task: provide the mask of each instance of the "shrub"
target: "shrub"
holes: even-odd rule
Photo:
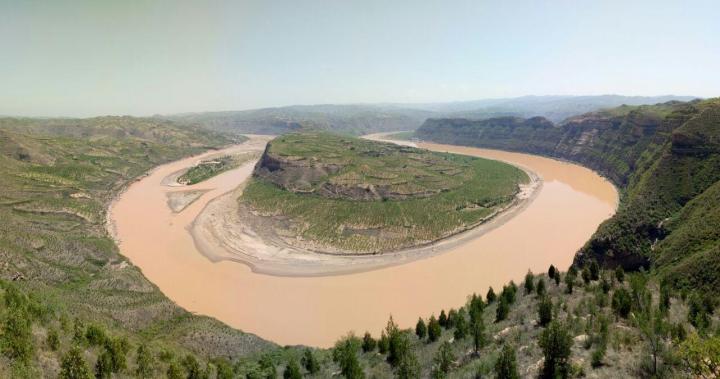
[[[537,283],[536,288],[536,292],[538,297],[541,297],[545,295],[546,293],[546,287],[545,280],[542,278],[540,278]]]
[[[440,326],[447,328],[447,316],[444,310],[441,310],[441,312],[438,319]]]
[[[380,339],[378,341],[378,349],[379,353],[384,354],[388,353],[389,347],[389,341],[387,336],[384,330],[383,332],[382,330]]]
[[[624,269],[620,266],[618,266],[615,270],[615,278],[616,278],[618,282],[623,283],[624,281],[625,274]]]
[[[135,372],[138,377],[148,377],[152,376],[154,363],[152,354],[151,354],[149,349],[146,344],[142,344],[138,346],[136,354],[136,364],[137,366]],[[218,365],[218,369],[221,367]]]
[[[627,318],[631,310],[631,299],[630,295],[626,289],[621,287],[614,291],[612,299],[612,308],[615,314],[620,317]]]
[[[314,374],[320,371],[320,366],[317,360],[311,349],[306,348],[303,353],[301,360],[302,365],[309,373]]]
[[[341,373],[345,378],[352,379],[365,378],[364,373],[360,365],[357,355],[360,348],[360,341],[352,335],[350,335],[345,338],[337,342],[333,351],[333,359],[340,367]]]
[[[526,274],[524,283],[525,293],[528,294],[534,292],[535,286],[534,280],[535,281],[533,273],[529,270],[527,274]]]
[[[567,288],[567,292],[568,294],[572,294],[575,281],[576,277],[576,275],[574,271],[569,271],[565,276],[565,283]]]
[[[555,276],[554,274],[554,279],[556,286],[559,286],[561,281],[561,275],[559,271],[556,271]]]
[[[462,309],[456,316],[454,336],[455,340],[460,340],[464,339],[467,335],[468,331],[468,325],[465,317],[465,313]]]
[[[61,361],[61,368],[59,378],[64,379],[89,379],[92,377],[87,363],[83,357],[82,353],[78,347],[73,347],[64,355]]]
[[[597,261],[594,260],[590,262],[589,268],[591,280],[599,280],[600,270],[599,263],[598,265]]]
[[[429,342],[433,342],[437,341],[440,337],[442,333],[442,330],[440,325],[433,315],[430,319],[429,321],[428,328],[428,336]]]
[[[105,343],[106,337],[105,331],[101,326],[95,325],[89,325],[86,330],[85,335],[85,340],[92,346],[101,346]]]
[[[110,355],[107,351],[103,351],[98,357],[96,362],[95,369],[95,377],[99,379],[110,378],[112,371],[112,361]]]
[[[31,359],[34,348],[32,338],[31,325],[26,313],[20,308],[10,308],[6,315],[1,337],[3,353],[9,358],[24,363],[28,363]]]
[[[286,379],[302,379],[302,376],[303,377],[301,373],[300,368],[297,362],[294,358],[293,358],[289,360],[288,364],[287,364],[283,373],[283,378]]]
[[[496,310],[496,322],[498,322],[502,321],[506,319],[509,313],[509,305],[505,297],[501,297],[497,307]]]
[[[589,284],[591,280],[591,274],[589,269],[586,265],[586,267],[584,267],[581,273],[582,278],[585,285]]]
[[[46,342],[50,350],[55,351],[59,348],[60,341],[59,340],[59,335],[57,330],[53,328],[50,328],[47,335]]]
[[[488,303],[489,304],[495,302],[497,297],[492,287],[490,287],[486,295],[486,299]]]
[[[368,331],[364,335],[363,339],[362,348],[363,352],[367,353],[375,350],[377,342],[376,341],[371,335]]]
[[[509,345],[505,344],[502,349],[494,366],[496,378],[499,379],[519,379],[520,377],[518,370],[515,349]]]
[[[456,358],[452,350],[452,347],[449,342],[445,341],[440,346],[434,358],[434,362],[432,372],[434,378],[444,378],[451,369],[454,362]]]
[[[427,328],[425,323],[423,319],[419,318],[417,323],[416,325],[415,332],[417,336],[420,340],[424,339],[427,334]]]
[[[557,322],[553,321],[542,333],[540,337],[539,344],[543,352],[544,360],[541,377],[546,378],[567,377],[569,373],[569,359],[573,342],[571,335],[569,334],[568,327]]]
[[[538,321],[539,325],[544,326],[548,325],[552,320],[552,309],[553,305],[551,299],[545,295],[538,304]]]

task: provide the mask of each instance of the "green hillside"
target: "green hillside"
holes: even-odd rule
[[[282,136],[270,142],[255,170],[253,179],[244,190],[240,202],[262,216],[274,228],[287,227],[288,221],[292,232],[323,246],[361,253],[377,253],[427,243],[475,226],[511,202],[518,190],[518,184],[528,181],[527,175],[519,169],[504,163],[458,155],[435,153],[425,150],[325,133],[302,133]]]
[[[604,223],[577,256],[576,262],[580,263],[595,259],[609,267],[620,265],[628,269],[653,266],[658,274],[680,287],[720,289],[716,275],[709,272],[720,265],[720,256],[716,254],[720,241],[712,222],[717,216],[717,185],[720,178],[720,101],[716,99],[686,103],[674,102],[649,106],[615,108],[575,117],[559,125],[530,120],[488,120],[475,122],[463,120],[430,120],[415,133],[419,138],[448,143],[457,143],[537,153],[575,161],[598,171],[613,180],[621,189],[622,196],[620,208],[614,217]]]

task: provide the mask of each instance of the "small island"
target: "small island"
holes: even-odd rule
[[[492,218],[512,204],[522,185],[531,180],[524,171],[506,163],[473,157],[438,152],[322,132],[306,132],[281,136],[269,142],[238,200],[240,216],[262,239],[280,241],[286,245],[328,254],[351,255],[380,254],[429,244],[472,228]]]

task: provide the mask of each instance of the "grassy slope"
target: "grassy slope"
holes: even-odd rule
[[[539,153],[571,160],[588,166],[609,177],[622,188],[621,206],[616,215],[602,225],[578,256],[578,263],[594,258],[610,266],[622,265],[629,269],[653,263],[676,284],[720,289],[717,279],[708,274],[708,268],[720,266],[720,256],[713,253],[720,242],[711,228],[689,227],[709,222],[717,214],[716,202],[712,192],[705,195],[720,179],[720,146],[718,137],[720,129],[720,100],[685,103],[674,102],[652,106],[620,107],[575,117],[560,125],[551,127],[539,127],[516,122],[511,125],[498,121],[471,122],[460,120],[431,120],[418,130],[418,136],[425,139]],[[688,240],[699,240],[703,243],[686,250]]]
[[[333,163],[344,166],[340,171],[307,184],[306,187],[316,190],[328,183],[342,183],[350,185],[389,185],[392,191],[427,190],[440,192],[429,197],[381,201],[364,201],[330,198],[320,195],[290,192],[259,178],[253,179],[245,189],[240,201],[265,214],[281,214],[290,218],[304,238],[329,246],[360,252],[371,252],[392,250],[438,239],[475,225],[512,199],[517,189],[517,183],[528,180],[526,174],[520,170],[504,163],[455,155],[432,153],[422,150],[325,134],[301,134],[281,137],[274,141],[270,150],[271,154],[311,160],[317,164]]]
[[[250,152],[244,154],[236,155],[232,156],[228,155],[210,159],[200,162],[195,166],[192,167],[176,180],[180,183],[191,185],[196,184],[211,178],[220,174],[238,167],[253,158],[258,156]]]
[[[231,329],[212,319],[194,316],[176,306],[121,256],[105,229],[105,209],[112,197],[125,185],[152,167],[162,163],[231,143],[226,137],[214,133],[180,127],[165,121],[124,117],[104,117],[84,120],[52,120],[0,119],[0,217],[0,277],[8,279],[22,277],[21,286],[49,298],[61,313],[95,321],[139,339],[151,339],[203,354],[214,355],[222,353],[245,354],[270,345],[256,337]]]

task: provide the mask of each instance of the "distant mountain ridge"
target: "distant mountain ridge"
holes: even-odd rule
[[[305,129],[317,129],[357,135],[380,132],[415,130],[428,118],[458,118],[481,119],[495,117],[529,117],[542,116],[554,122],[559,122],[569,117],[605,108],[610,108],[622,105],[640,105],[661,103],[669,101],[688,101],[695,98],[690,96],[667,96],[645,97],[610,95],[600,96],[528,96],[515,98],[439,103],[412,104],[408,103],[358,104],[338,105],[332,104],[310,105],[300,105],[239,111],[207,112],[170,115],[160,117],[186,124],[200,125],[214,130],[239,133],[280,134]]]

